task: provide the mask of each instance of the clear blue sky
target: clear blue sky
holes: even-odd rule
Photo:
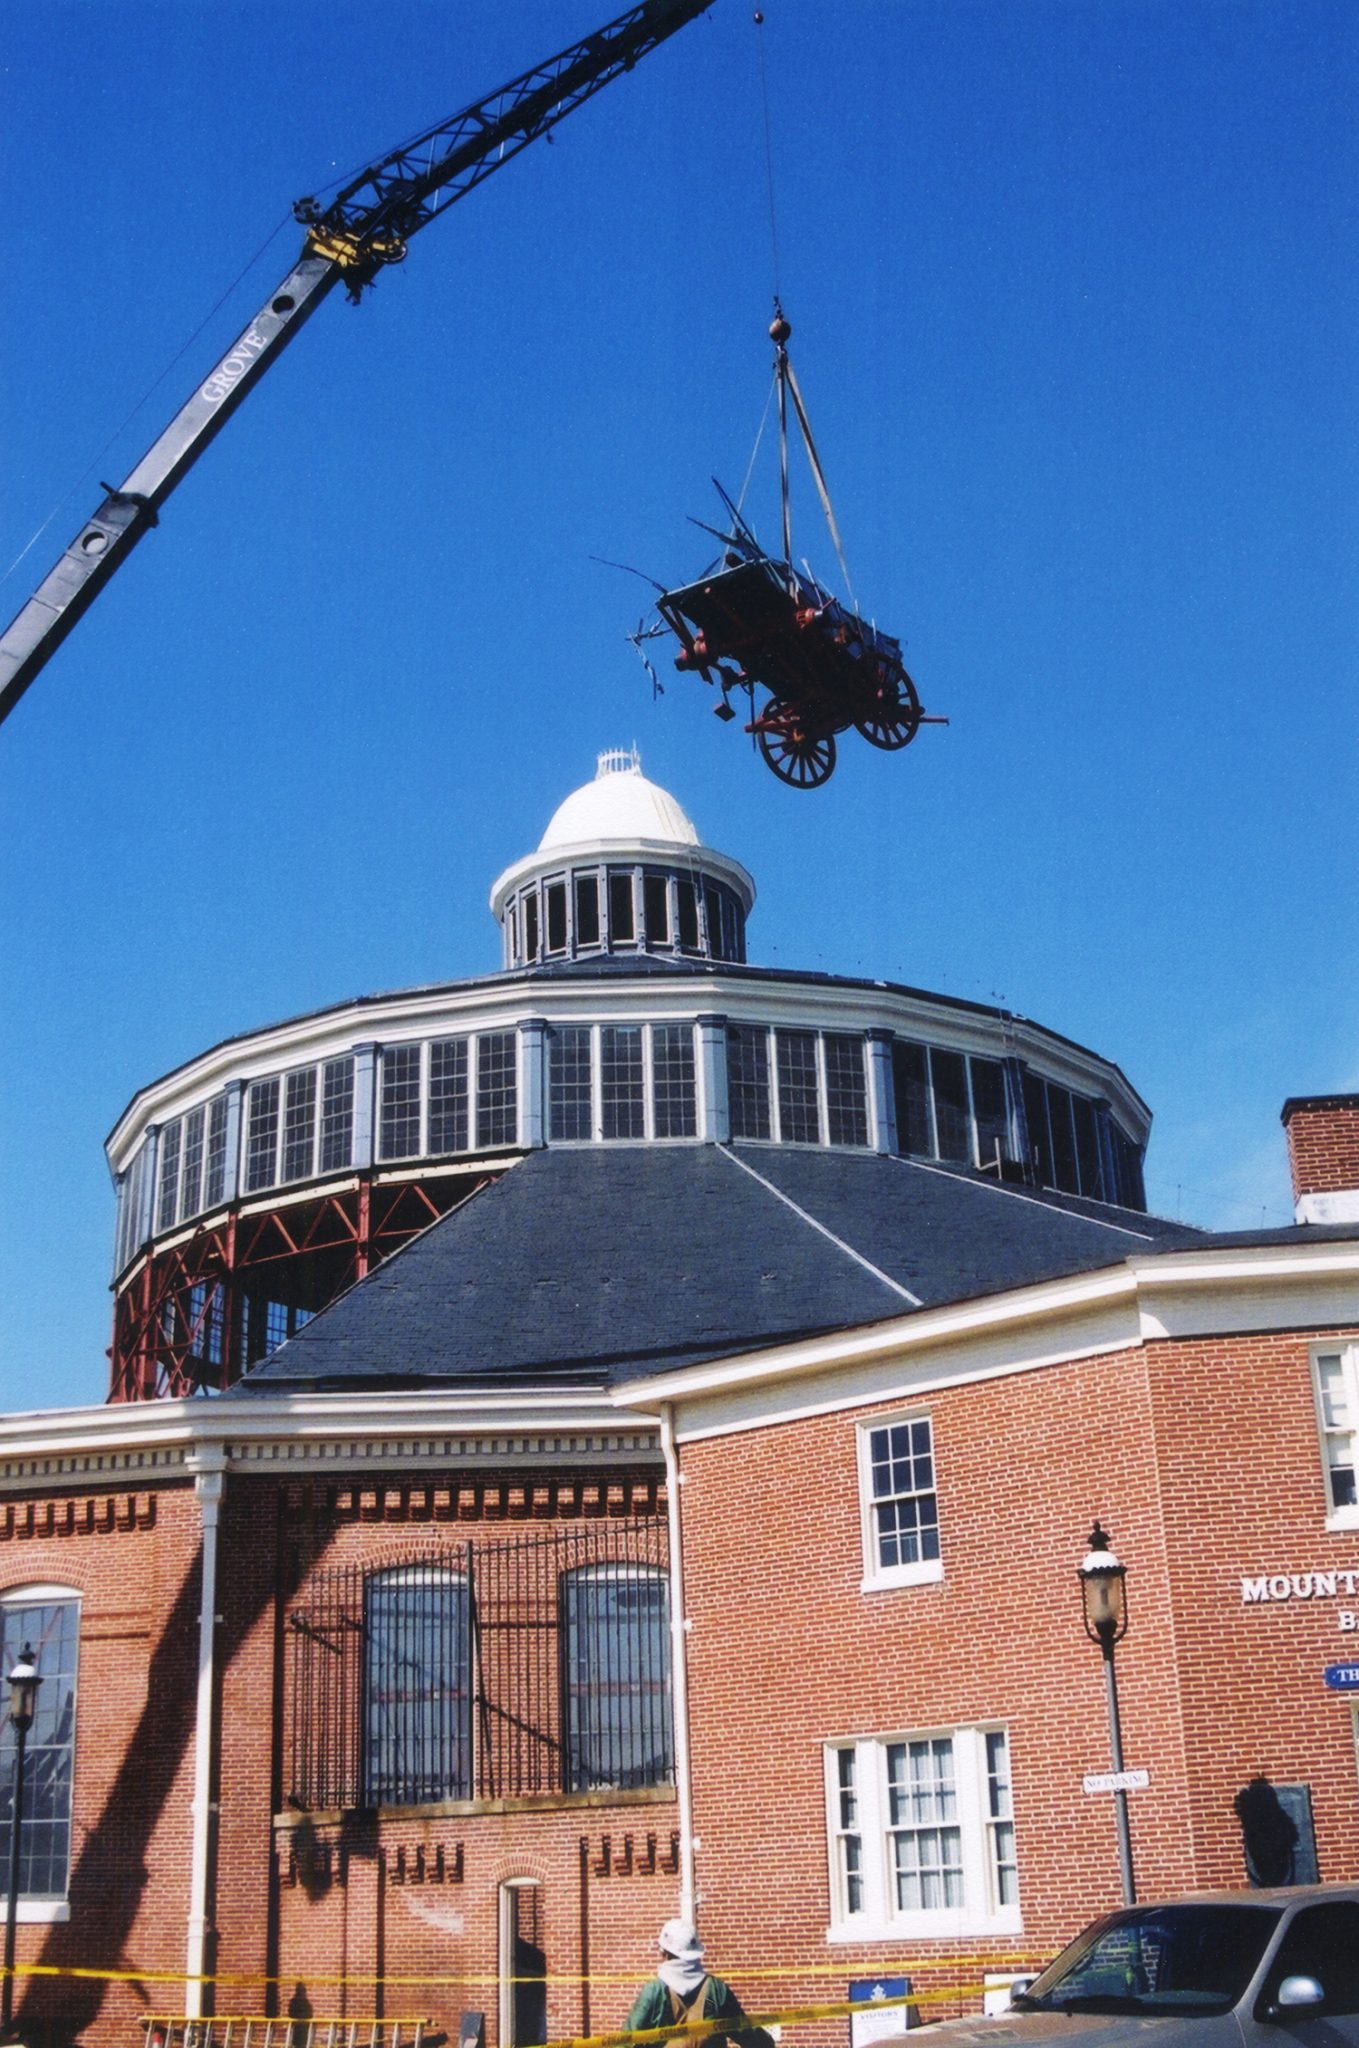
[[[1291,1218],[1278,1111],[1287,1094],[1359,1087],[1356,1035],[1356,406],[1359,15],[1350,0],[767,0],[761,33],[745,0],[716,7],[428,230],[358,310],[330,302],[236,418],[0,735],[5,828],[0,1136],[0,1403],[9,1408],[103,1398],[113,1211],[100,1142],[134,1089],[220,1037],[354,993],[483,971],[499,959],[485,891],[607,745],[638,742],[646,770],[758,878],[752,956],[1001,1001],[1118,1059],[1157,1114],[1148,1167],[1154,1207],[1228,1228]],[[6,617],[286,268],[297,245],[288,205],[599,23],[610,0],[43,1],[7,11],[3,80],[6,289],[0,317],[1,568],[68,497],[0,593]],[[756,34],[765,37],[777,196],[779,279],[860,602],[906,642],[926,704],[953,720],[892,759],[851,742],[819,795],[784,790],[682,676],[657,701],[627,641],[648,593],[597,555],[676,581],[703,566],[713,473],[740,484],[767,392],[772,274]],[[825,574],[832,554],[806,491],[794,540]],[[763,469],[750,508],[773,538],[773,469]]]

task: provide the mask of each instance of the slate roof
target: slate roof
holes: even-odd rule
[[[368,1387],[605,1385],[617,1381],[1118,1263],[1132,1254],[1204,1242],[1204,1234],[1134,1212],[998,1184],[982,1176],[894,1157],[789,1146],[553,1147],[531,1155],[435,1224],[340,1297],[237,1384],[240,1396]]]

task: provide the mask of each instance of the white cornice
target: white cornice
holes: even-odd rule
[[[801,1416],[919,1394],[940,1387],[1133,1349],[1146,1342],[1271,1330],[1359,1327],[1359,1242],[1141,1253],[1092,1273],[953,1305],[895,1316],[879,1322],[624,1384],[612,1393],[615,1403],[644,1412],[674,1403],[678,1435],[685,1440],[730,1433]]]
[[[646,1417],[624,1420],[601,1393],[447,1394],[424,1390],[410,1393],[304,1394],[265,1398],[165,1400],[0,1416],[0,1492],[70,1479],[141,1484],[191,1472],[207,1455],[225,1458],[229,1469],[244,1472],[317,1464],[331,1470],[469,1468],[590,1462],[595,1467],[633,1462],[656,1455],[656,1430]]]

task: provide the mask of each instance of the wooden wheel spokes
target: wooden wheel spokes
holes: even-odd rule
[[[856,730],[874,746],[887,751],[894,751],[904,747],[916,737],[921,721],[921,705],[913,682],[902,667],[885,668],[872,710],[855,721]]]
[[[798,707],[771,699],[754,724],[758,745],[767,764],[780,779],[796,788],[814,788],[824,783],[833,771],[836,759],[835,739],[832,734],[812,732]]]

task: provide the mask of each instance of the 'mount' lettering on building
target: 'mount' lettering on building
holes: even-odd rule
[[[1359,1586],[1359,1569],[1268,1574],[1241,1578],[1241,1596],[1244,1604],[1347,1597],[1353,1597]]]

